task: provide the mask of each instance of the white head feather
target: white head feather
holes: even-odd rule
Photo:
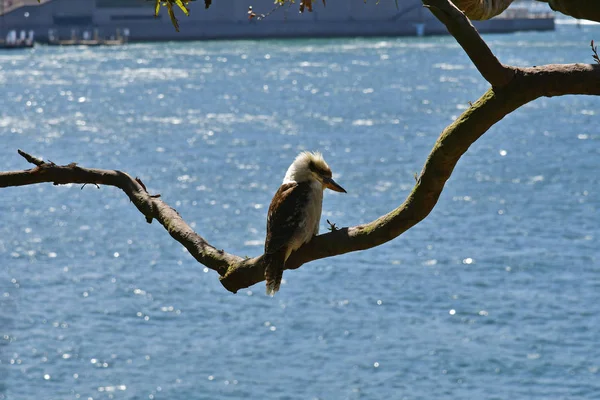
[[[320,170],[330,171],[330,168],[323,158],[322,154],[318,152],[310,152],[306,151],[299,154],[287,170],[283,183],[298,182],[305,182],[311,180],[318,180],[318,175],[310,167],[311,162]]]

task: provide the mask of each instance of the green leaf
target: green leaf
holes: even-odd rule
[[[185,6],[181,0],[175,0],[176,3],[179,7],[184,13],[187,16],[189,16],[189,11],[186,6]]]
[[[161,0],[156,0],[155,7],[155,17],[158,17],[160,9],[161,4]]]
[[[179,32],[179,27],[177,18],[176,18],[172,7],[172,3],[169,1],[167,4],[168,13],[170,17],[171,21],[177,32]]]

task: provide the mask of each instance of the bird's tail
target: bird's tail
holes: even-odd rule
[[[285,251],[279,251],[272,254],[264,254],[265,269],[266,289],[266,295],[273,296],[279,290],[281,282],[284,269],[285,259]]]

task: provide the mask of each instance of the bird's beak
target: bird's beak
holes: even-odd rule
[[[329,178],[325,177],[323,181],[326,187],[334,191],[338,192],[347,193],[345,189],[343,188],[338,184],[331,178]]]

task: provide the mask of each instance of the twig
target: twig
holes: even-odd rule
[[[25,152],[19,149],[18,148],[18,153],[28,161],[28,162],[33,164],[37,166],[41,166],[42,165],[46,163],[42,160],[32,156]]]
[[[331,222],[327,219],[326,221],[329,225],[329,231],[333,232],[339,230],[339,229],[336,225],[336,224]]]
[[[73,163],[66,165],[56,165],[34,157],[23,151],[19,150],[19,154],[29,162],[35,164],[36,168],[21,171],[5,172],[0,172],[0,188],[28,185],[47,182],[56,185],[73,183],[74,184],[97,184],[112,186],[119,188],[125,193],[136,207],[145,217],[149,224],[154,218],[162,225],[174,239],[182,244],[196,260],[207,267],[216,271],[221,275],[225,275],[230,265],[240,262],[242,258],[217,249],[208,243],[188,225],[174,209],[160,199],[160,195],[149,195],[139,179],[134,179],[129,175],[121,171],[83,168]]]
[[[593,56],[592,56],[595,61],[599,64],[600,64],[600,58],[597,51],[597,46],[594,46],[594,42],[595,41],[591,40],[591,47],[593,52]]]
[[[84,183],[81,188],[80,190],[84,190],[83,189],[87,184],[88,183]],[[100,189],[100,186],[98,184],[94,183],[94,185],[98,188],[96,189]]]

